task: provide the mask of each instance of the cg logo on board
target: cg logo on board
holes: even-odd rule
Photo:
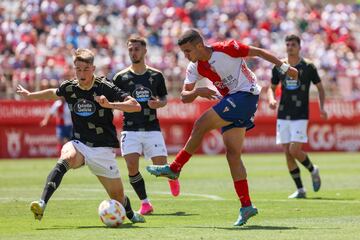
[[[319,125],[315,124],[310,127],[309,132],[309,142],[312,148],[317,150],[319,149],[323,149],[327,150],[331,149],[335,146],[336,140],[336,139],[335,135],[331,126],[327,124],[323,125]]]

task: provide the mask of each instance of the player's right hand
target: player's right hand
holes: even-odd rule
[[[269,101],[269,105],[270,109],[271,109],[275,110],[277,106],[277,101],[275,100],[271,100],[273,101]]]
[[[197,96],[198,96],[209,99],[210,100],[217,99],[218,97],[218,96],[217,92],[213,90],[206,87],[198,87],[200,88],[196,88],[196,92]]]
[[[286,73],[287,75],[293,79],[296,79],[294,80],[298,79],[298,70],[295,68],[290,66],[287,72]]]
[[[110,104],[107,98],[103,95],[99,96],[95,96],[95,101],[99,103],[101,107],[106,108],[111,108]]]
[[[16,92],[17,94],[23,97],[28,97],[30,93],[30,92],[23,87],[19,84],[17,87]]]

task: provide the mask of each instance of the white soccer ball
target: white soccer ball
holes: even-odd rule
[[[125,219],[126,213],[126,212],[122,204],[115,200],[111,199],[109,200],[105,200],[101,202],[98,208],[98,213],[101,220],[106,226],[111,227],[117,227],[121,225]]]

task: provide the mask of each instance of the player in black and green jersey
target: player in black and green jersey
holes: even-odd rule
[[[139,170],[139,158],[142,153],[146,159],[151,159],[153,164],[158,165],[163,165],[167,163],[167,151],[157,115],[157,109],[164,107],[167,103],[167,91],[163,74],[158,70],[150,67],[145,64],[145,58],[147,51],[145,38],[137,37],[130,37],[127,42],[128,51],[132,64],[127,68],[121,71],[114,76],[113,81],[115,85],[126,92],[140,103],[142,109],[140,112],[128,113],[124,113],[122,137],[121,138],[121,152],[126,161],[129,175],[130,182],[141,201],[141,206],[139,212],[142,214],[149,214],[153,211],[153,207],[149,200],[146,192],[144,180]],[[179,195],[180,188],[179,181],[168,179],[172,195],[175,196]]]
[[[300,56],[301,42],[299,37],[295,35],[288,35],[285,40],[288,57],[284,62],[294,67],[298,70],[299,75],[298,79],[293,79],[282,73],[275,66],[272,71],[272,77],[271,81],[272,85],[268,92],[270,108],[276,109],[277,105],[274,94],[278,84],[281,83],[281,98],[278,108],[276,144],[282,144],[286,157],[288,169],[296,185],[297,189],[289,198],[306,198],[306,192],[303,186],[300,175],[300,170],[295,160],[298,160],[302,165],[308,169],[312,177],[313,188],[315,192],[319,191],[321,185],[321,181],[319,173],[319,168],[311,162],[308,155],[302,149],[302,145],[307,142],[307,127],[309,115],[309,89],[312,82],[318,88],[320,107],[320,114],[323,119],[327,119],[327,114],[324,108],[325,96],[325,92],[315,65],[308,60]]]
[[[97,77],[94,75],[95,67],[93,64],[94,60],[94,55],[89,49],[77,49],[74,54],[74,62],[76,74],[76,79],[65,81],[57,88],[47,89],[35,92],[30,92],[19,85],[17,89],[18,94],[29,99],[56,99],[60,97],[64,98],[68,105],[70,110],[73,124],[73,139],[62,146],[60,157],[57,163],[48,176],[46,182],[40,201],[35,201],[31,203],[31,210],[34,214],[35,219],[41,220],[43,216],[46,205],[52,195],[59,186],[64,175],[69,169],[75,169],[87,165],[92,172],[99,180],[106,190],[110,198],[119,201],[125,207],[127,217],[133,222],[145,222],[144,217],[132,210],[129,198],[125,196],[123,187],[113,148],[119,147],[119,142],[117,138],[115,126],[112,124],[113,116],[112,109],[117,109],[127,112],[136,112],[141,110],[141,106],[130,96],[103,77]]]

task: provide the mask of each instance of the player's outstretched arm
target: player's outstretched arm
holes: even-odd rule
[[[27,99],[56,99],[60,98],[56,95],[56,88],[51,88],[39,91],[33,92],[31,92],[26,89],[20,85],[18,85],[17,88],[16,93],[21,96]]]
[[[102,107],[107,108],[120,110],[124,112],[130,112],[128,113],[135,112],[140,112],[141,110],[141,105],[133,98],[129,96],[125,98],[126,99],[122,102],[109,102],[107,98],[103,95],[99,96],[96,96],[95,99]]]
[[[198,96],[212,100],[213,99],[217,99],[218,96],[216,91],[213,90],[206,87],[203,87],[195,88],[195,83],[191,83],[193,84],[184,84],[183,89],[181,93],[181,101],[184,103],[190,103],[194,101]]]
[[[278,68],[280,72],[285,73],[290,77],[294,79],[297,79],[298,77],[298,73],[297,69],[283,62],[267,50],[260,48],[258,48],[251,46],[250,47],[248,55],[249,56],[255,56],[260,57],[274,64]]]

